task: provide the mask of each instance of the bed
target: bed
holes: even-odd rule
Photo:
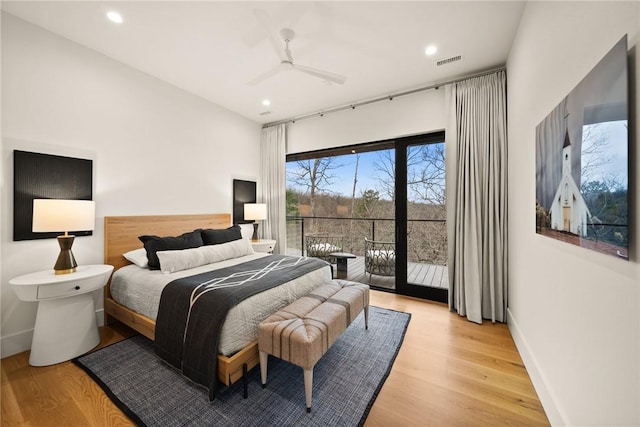
[[[138,237],[142,235],[175,236],[198,229],[225,229],[231,225],[231,214],[218,214],[145,216],[123,216],[105,217],[104,238],[104,263],[114,266],[114,274],[105,288],[105,324],[118,320],[150,339],[154,340],[156,335],[156,322],[154,316],[154,302],[141,306],[126,301],[125,292],[121,283],[124,273],[143,281],[150,289],[145,289],[140,286],[133,286],[152,299],[159,300],[160,292],[151,290],[154,286],[161,287],[175,277],[188,275],[189,271],[164,274],[156,271],[154,276],[133,265],[122,256],[126,253],[144,247]],[[259,304],[264,295],[259,294],[249,298],[230,311],[223,326],[222,337],[226,337],[230,340],[222,339],[220,345],[221,353],[217,355],[217,377],[220,383],[229,385],[243,377],[243,369],[250,369],[258,364],[258,352],[256,338],[248,339],[240,330],[257,332],[257,325],[262,317],[267,317],[271,312],[258,313],[256,318],[248,319],[246,305],[257,304],[249,300],[257,299]],[[331,270],[329,264],[326,267],[297,279],[298,283],[286,283],[276,290],[264,291],[284,294],[276,297],[282,299],[272,303],[276,311],[298,296],[331,279]],[[216,265],[202,266],[192,271],[197,272],[220,267]],[[249,259],[254,259],[271,256],[266,254],[245,255]],[[231,259],[220,264],[234,264],[240,261]],[[228,324],[236,325],[228,328]]]

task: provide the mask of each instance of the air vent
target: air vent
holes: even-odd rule
[[[261,116],[269,115],[271,112],[269,111],[266,111],[259,113]]]
[[[462,59],[462,55],[459,55],[437,61],[435,65],[440,66],[445,65],[450,63],[459,61]]]

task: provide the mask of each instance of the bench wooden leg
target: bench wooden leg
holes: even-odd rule
[[[364,307],[364,311],[365,329],[369,330],[368,329],[368,325],[369,311],[369,305],[367,305]]]
[[[304,383],[305,391],[306,409],[308,413],[311,412],[312,395],[313,377],[313,369],[306,370],[305,368],[304,373]]]
[[[243,363],[242,368],[242,372],[243,378],[242,376],[243,386],[243,398],[246,399],[248,398],[248,367],[247,363]]]
[[[262,388],[265,388],[267,379],[267,369],[268,357],[268,353],[261,351],[259,352],[260,366],[261,378]]]

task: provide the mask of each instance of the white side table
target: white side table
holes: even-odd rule
[[[88,265],[77,267],[77,272],[56,276],[53,269],[19,276],[9,281],[17,295],[23,301],[39,301],[29,363],[33,366],[46,366],[69,360],[90,350],[99,344],[100,338],[96,318],[93,298],[91,292],[105,286],[113,270],[112,265]]]
[[[257,252],[272,253],[273,250],[276,244],[276,240],[268,239],[261,239],[257,241],[251,241],[251,245],[252,245],[254,251]]]

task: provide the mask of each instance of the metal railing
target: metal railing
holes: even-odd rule
[[[305,236],[309,235],[314,236],[324,235],[331,236],[341,236],[343,245],[342,250],[358,256],[364,256],[365,239],[390,242],[395,242],[395,219],[391,218],[316,217],[308,216],[287,216],[287,248],[300,251],[303,255],[305,251]],[[413,262],[446,265],[447,255],[447,237],[445,220],[432,220],[420,219],[407,221],[407,232],[408,261]]]

